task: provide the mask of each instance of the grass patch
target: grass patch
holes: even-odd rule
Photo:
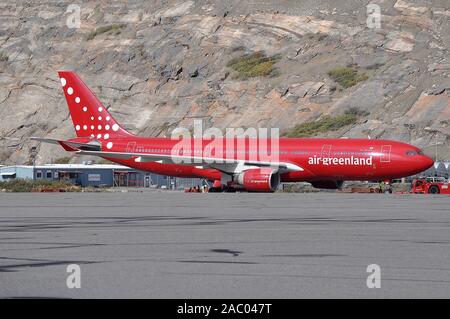
[[[328,72],[328,74],[335,82],[339,83],[342,87],[347,88],[351,87],[355,85],[360,82],[367,80],[369,77],[364,73],[359,73],[355,68],[347,67],[338,67]]]
[[[278,55],[268,57],[262,52],[255,52],[257,53],[248,54],[235,58],[231,60],[227,63],[227,67],[231,68],[236,72],[233,76],[234,79],[246,80],[246,79],[255,77],[264,76],[275,75],[275,70],[274,65],[281,57]]]
[[[328,36],[327,34],[319,33],[308,33],[303,36],[307,37],[310,40],[315,40],[319,41],[319,42],[324,40],[324,39],[328,38]]]
[[[68,164],[70,162],[71,158],[72,157],[61,157],[63,158],[59,158],[55,160],[54,159],[54,164]]]
[[[3,62],[7,62],[9,59],[9,57],[5,54],[2,52],[0,52],[0,61]]]
[[[98,159],[97,164],[103,164],[101,165],[108,164],[117,164],[113,162],[112,162],[109,160],[103,158],[99,160]]]
[[[344,114],[348,114],[357,116],[358,117],[362,117],[367,116],[371,113],[370,112],[363,110],[361,110],[356,107],[352,107],[347,110],[346,110]]]
[[[25,192],[40,191],[44,189],[61,189],[65,191],[75,191],[79,189],[79,188],[68,182],[64,181],[42,180],[20,179],[15,179],[8,181],[0,181],[0,190],[4,190],[7,192]]]
[[[376,70],[380,68],[386,64],[383,63],[375,63],[366,67],[367,70]]]
[[[333,117],[328,115],[324,116],[319,119],[315,121],[308,122],[297,125],[284,134],[285,137],[298,137],[309,137],[314,136],[320,133],[325,133],[330,131],[334,131],[338,130],[343,127],[356,123],[359,117],[363,116],[367,116],[369,113],[365,111],[361,111],[356,108],[351,108],[344,113],[345,114],[335,116]]]
[[[96,30],[92,32],[87,35],[87,39],[88,41],[93,39],[97,36],[101,34],[107,33],[109,32],[115,35],[120,34],[122,29],[126,27],[126,24],[114,24],[110,25],[104,26],[94,29]]]

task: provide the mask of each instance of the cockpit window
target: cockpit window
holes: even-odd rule
[[[407,152],[406,150],[406,155],[410,156],[414,156],[419,154],[417,151],[413,150],[408,150]]]

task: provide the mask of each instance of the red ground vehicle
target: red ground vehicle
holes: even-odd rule
[[[411,192],[415,194],[450,194],[450,186],[449,181],[444,178],[430,177],[432,178],[423,178],[417,179],[412,182],[412,188]]]

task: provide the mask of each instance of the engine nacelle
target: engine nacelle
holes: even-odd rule
[[[340,189],[343,185],[344,181],[340,180],[324,180],[320,181],[316,181],[312,182],[311,183],[314,188],[325,189]]]
[[[239,185],[243,186],[246,190],[256,192],[274,192],[278,187],[280,183],[280,176],[278,172],[272,168],[259,168],[257,169],[250,169],[243,172],[238,175],[236,181]]]

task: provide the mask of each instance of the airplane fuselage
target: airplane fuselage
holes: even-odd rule
[[[229,158],[246,160],[250,159],[263,160],[269,155],[281,162],[288,162],[303,168],[303,170],[283,173],[280,176],[282,182],[316,181],[327,180],[384,180],[398,178],[413,175],[426,169],[432,164],[432,160],[423,154],[418,148],[408,144],[389,140],[357,139],[287,138],[279,138],[278,149],[271,149],[271,140],[261,139],[256,140],[248,139],[197,139],[193,138],[180,153],[184,155],[201,156],[206,154],[210,157],[221,159]],[[169,164],[154,162],[136,162],[135,158],[126,159],[108,158],[112,161],[134,168],[159,174],[180,177],[200,177],[212,180],[220,180],[222,174],[220,170],[199,165],[191,165]],[[179,141],[166,138],[147,138],[133,137],[110,139],[113,144],[111,151],[150,154],[171,154]],[[89,142],[89,139],[78,138],[71,141]],[[264,150],[257,146],[263,144],[268,145]],[[212,144],[224,146],[213,148]]]

